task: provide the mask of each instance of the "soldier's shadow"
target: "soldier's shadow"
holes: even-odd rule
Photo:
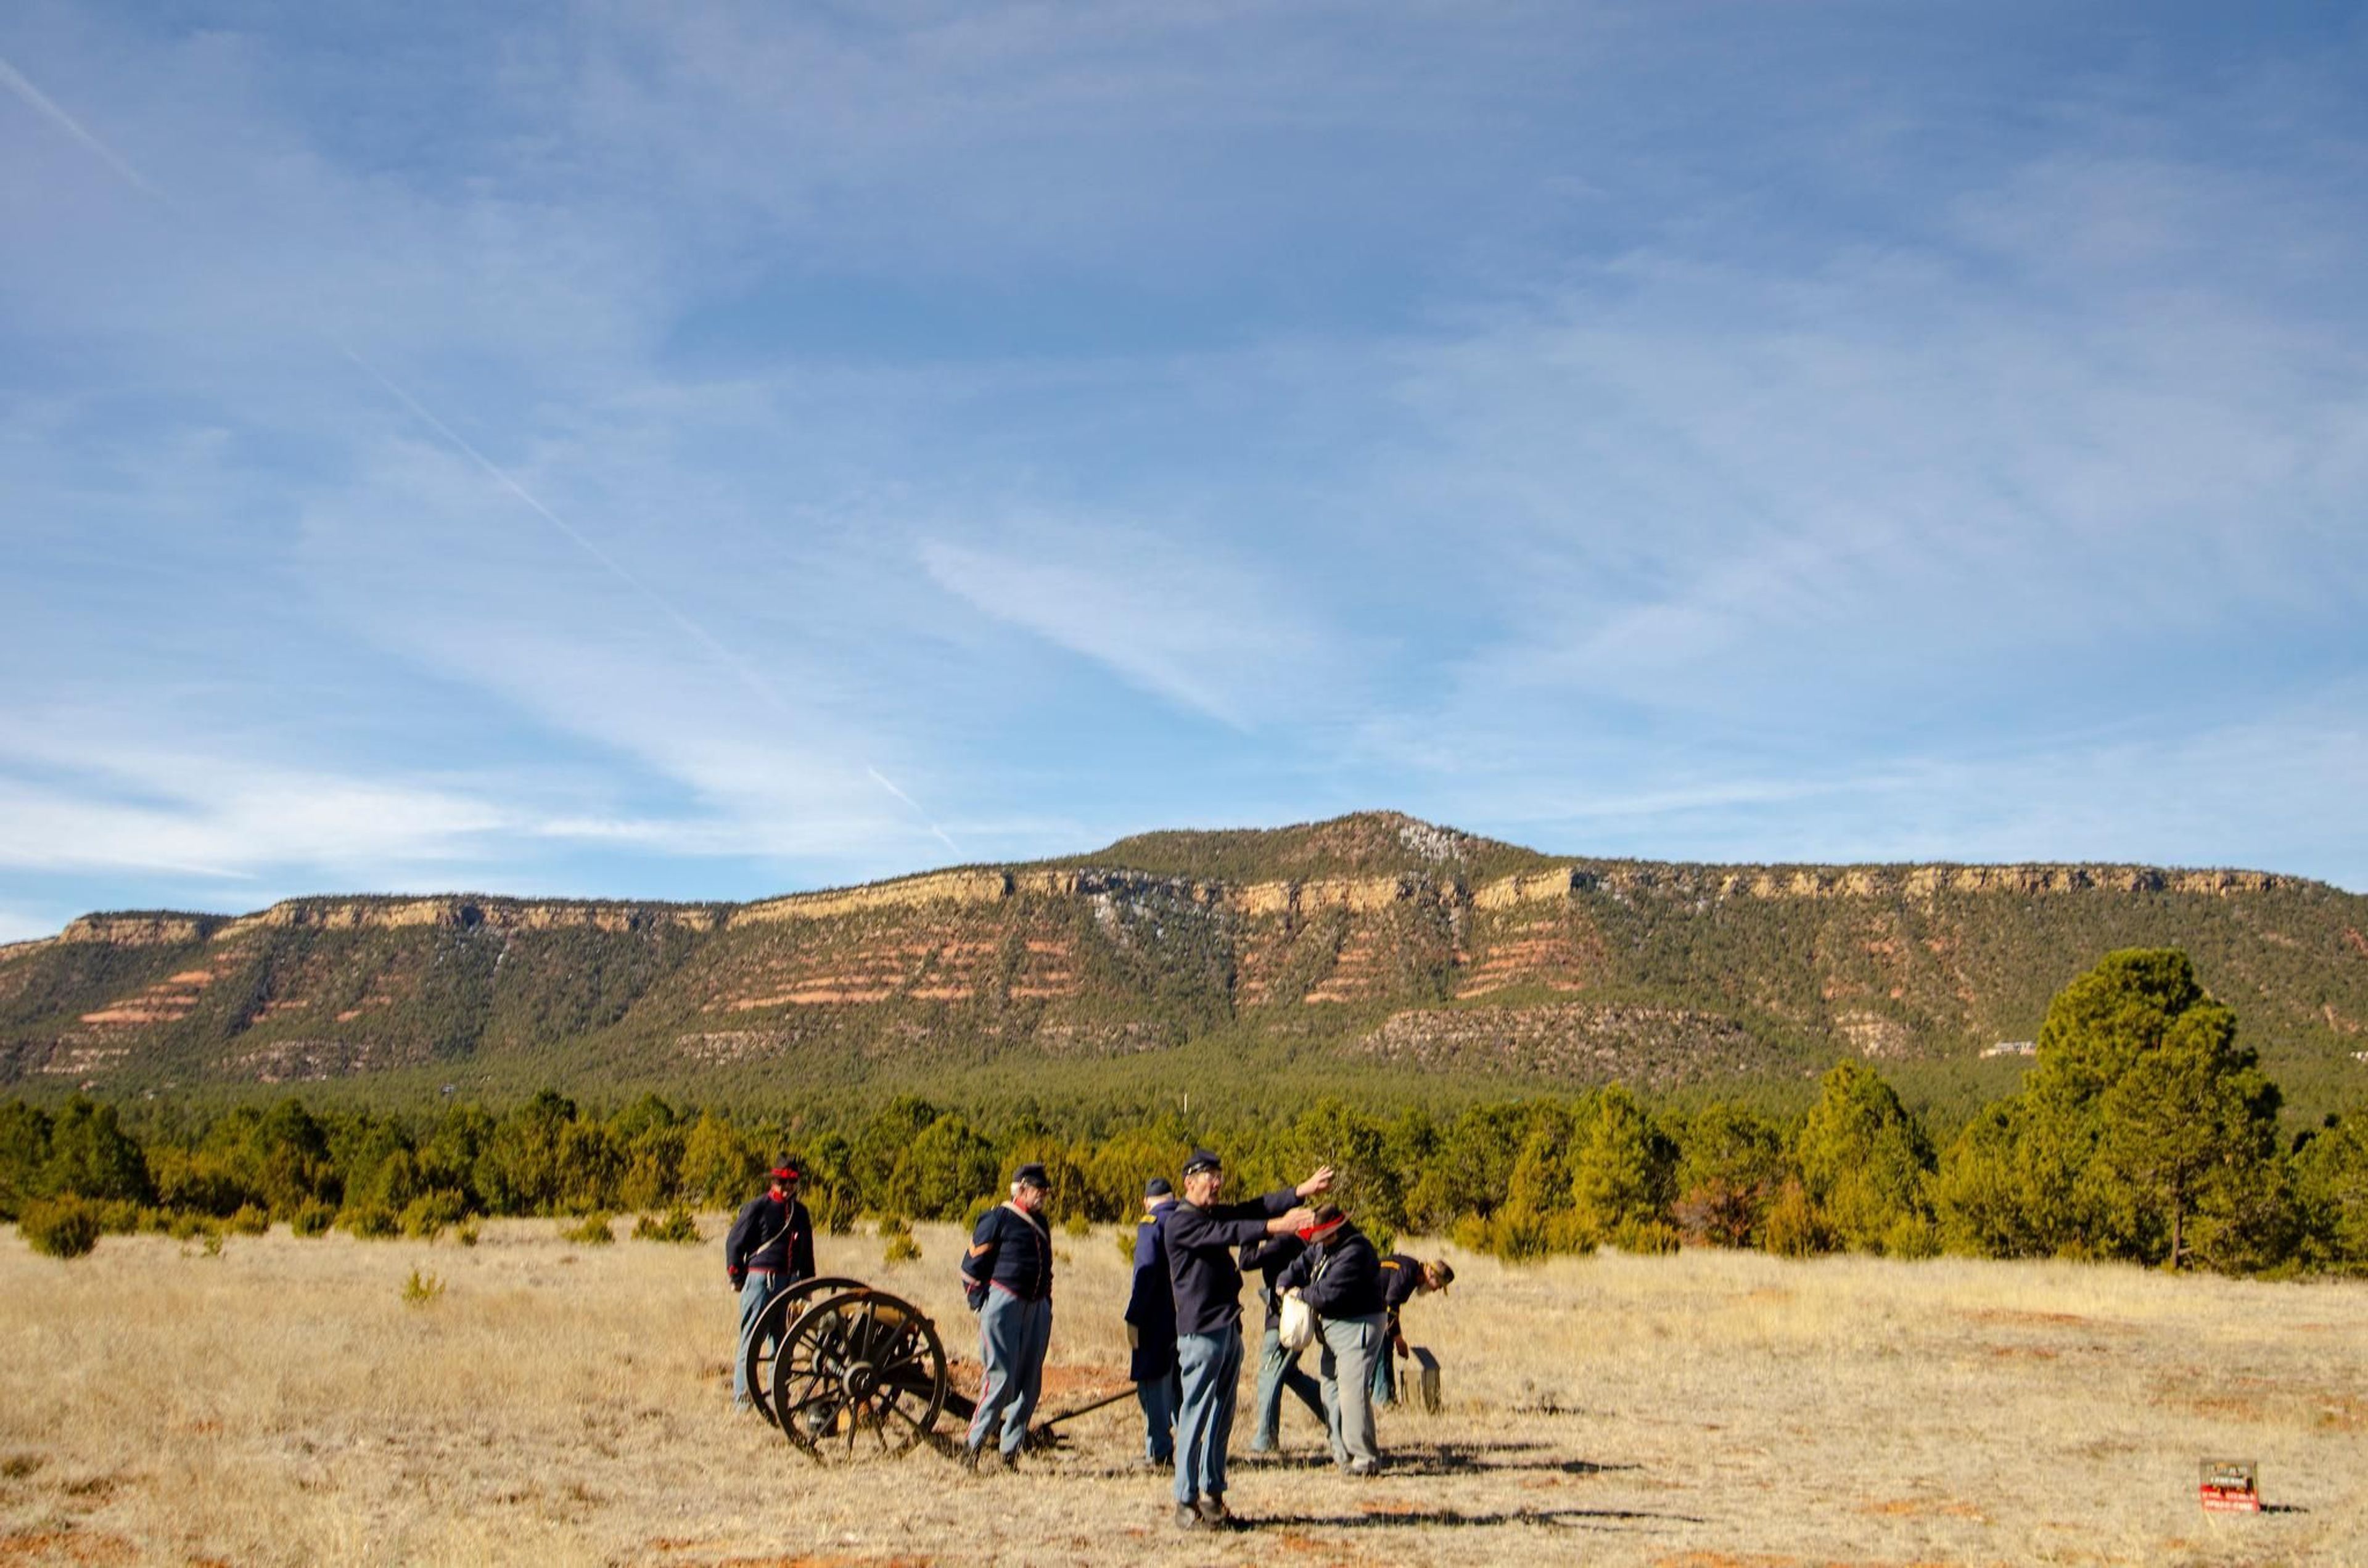
[[[1239,1517],[1244,1528],[1280,1527],[1308,1528],[1364,1529],[1406,1528],[1486,1528],[1511,1525],[1545,1525],[1608,1530],[1634,1530],[1648,1525],[1706,1523],[1701,1517],[1670,1512],[1616,1508],[1530,1507],[1474,1511],[1452,1508],[1403,1509],[1392,1507],[1349,1514],[1285,1513]]]
[[[1644,1467],[1634,1463],[1603,1462],[1567,1457],[1542,1442],[1510,1440],[1487,1442],[1452,1442],[1401,1446],[1387,1449],[1384,1475],[1416,1477],[1469,1476],[1492,1471],[1520,1471],[1586,1475],[1639,1471]],[[1297,1453],[1237,1457],[1231,1462],[1256,1468],[1330,1469],[1333,1461],[1323,1449]]]

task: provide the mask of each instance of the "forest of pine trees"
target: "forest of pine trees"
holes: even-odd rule
[[[2368,1269],[2368,1108],[2297,1133],[2281,1127],[2279,1093],[2240,1042],[2237,1017],[2203,991],[2182,952],[2140,949],[2112,953],[2054,998],[2025,1083],[1939,1148],[1890,1085],[1861,1062],[1833,1066],[1805,1116],[1782,1120],[1737,1103],[1654,1108],[1624,1087],[1374,1118],[1337,1098],[1265,1123],[1166,1115],[1126,1122],[1027,1111],[993,1125],[908,1095],[843,1126],[687,1111],[651,1095],[604,1114],[550,1092],[500,1113],[467,1105],[429,1117],[309,1109],[296,1097],[226,1112],[192,1135],[133,1137],[114,1107],[76,1097],[53,1113],[20,1100],[0,1106],[0,1213],[45,1251],[79,1254],[107,1233],[153,1228],[188,1236],[289,1223],[299,1233],[432,1236],[475,1215],[648,1214],[644,1233],[697,1234],[660,1211],[731,1206],[755,1192],[766,1160],[787,1150],[803,1163],[816,1219],[842,1232],[867,1214],[889,1220],[959,1220],[995,1197],[1014,1164],[1041,1160],[1054,1176],[1053,1218],[1103,1222],[1131,1217],[1148,1176],[1173,1174],[1196,1142],[1224,1149],[1244,1191],[1287,1184],[1320,1162],[1339,1169],[1338,1197],[1372,1232],[1441,1235],[1515,1260],[1608,1245],[1639,1253],[1700,1245],[1903,1256],[2067,1256],[2237,1272]]]

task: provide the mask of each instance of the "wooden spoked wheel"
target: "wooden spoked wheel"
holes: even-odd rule
[[[772,1367],[772,1403],[778,1424],[792,1444],[821,1464],[836,1464],[900,1456],[930,1436],[948,1392],[947,1366],[941,1344],[930,1320],[909,1302],[878,1290],[860,1288],[814,1301],[790,1325]]]
[[[774,1359],[787,1329],[805,1305],[818,1296],[863,1288],[860,1280],[843,1277],[821,1277],[797,1282],[777,1294],[766,1306],[740,1347],[746,1385],[757,1410],[769,1424],[780,1425],[771,1398]]]

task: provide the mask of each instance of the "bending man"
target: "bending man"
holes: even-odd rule
[[[1445,1259],[1425,1261],[1407,1255],[1395,1254],[1380,1261],[1381,1286],[1388,1346],[1375,1362],[1371,1392],[1375,1404],[1384,1406],[1397,1403],[1392,1349],[1400,1358],[1409,1353],[1402,1327],[1402,1308],[1417,1294],[1444,1290],[1455,1276]]]

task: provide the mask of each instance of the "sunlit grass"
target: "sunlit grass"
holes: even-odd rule
[[[107,1237],[93,1256],[62,1263],[0,1234],[0,1560],[290,1562],[870,1561],[1009,1562],[2205,1562],[2368,1561],[2368,1286],[2256,1283],[2059,1264],[1788,1262],[1745,1253],[1563,1259],[1523,1269],[1455,1252],[1457,1285],[1410,1308],[1408,1332],[1445,1364],[1446,1413],[1383,1416],[1397,1472],[1356,1484],[1313,1462],[1320,1436],[1302,1410],[1285,1411],[1286,1462],[1237,1463],[1233,1506],[1262,1527],[1224,1540],[1178,1535],[1166,1518],[1165,1481],[1128,1468],[1140,1438],[1131,1403],[1082,1418],[1021,1477],[973,1477],[933,1452],[844,1474],[816,1471],[752,1416],[732,1413],[723,1381],[735,1316],[710,1215],[704,1246],[570,1244],[547,1220],[487,1222],[480,1245],[231,1235],[219,1256],[166,1237]],[[1109,1234],[1059,1237],[1052,1407],[1114,1385],[1124,1361],[1124,1262]],[[917,1226],[920,1260],[884,1267],[877,1235],[824,1238],[821,1264],[915,1298],[965,1358],[976,1334],[954,1278],[955,1231]],[[2195,1460],[2206,1456],[2258,1458],[2275,1515],[2206,1519],[2194,1503]],[[409,1280],[443,1287],[427,1306],[405,1303]]]

